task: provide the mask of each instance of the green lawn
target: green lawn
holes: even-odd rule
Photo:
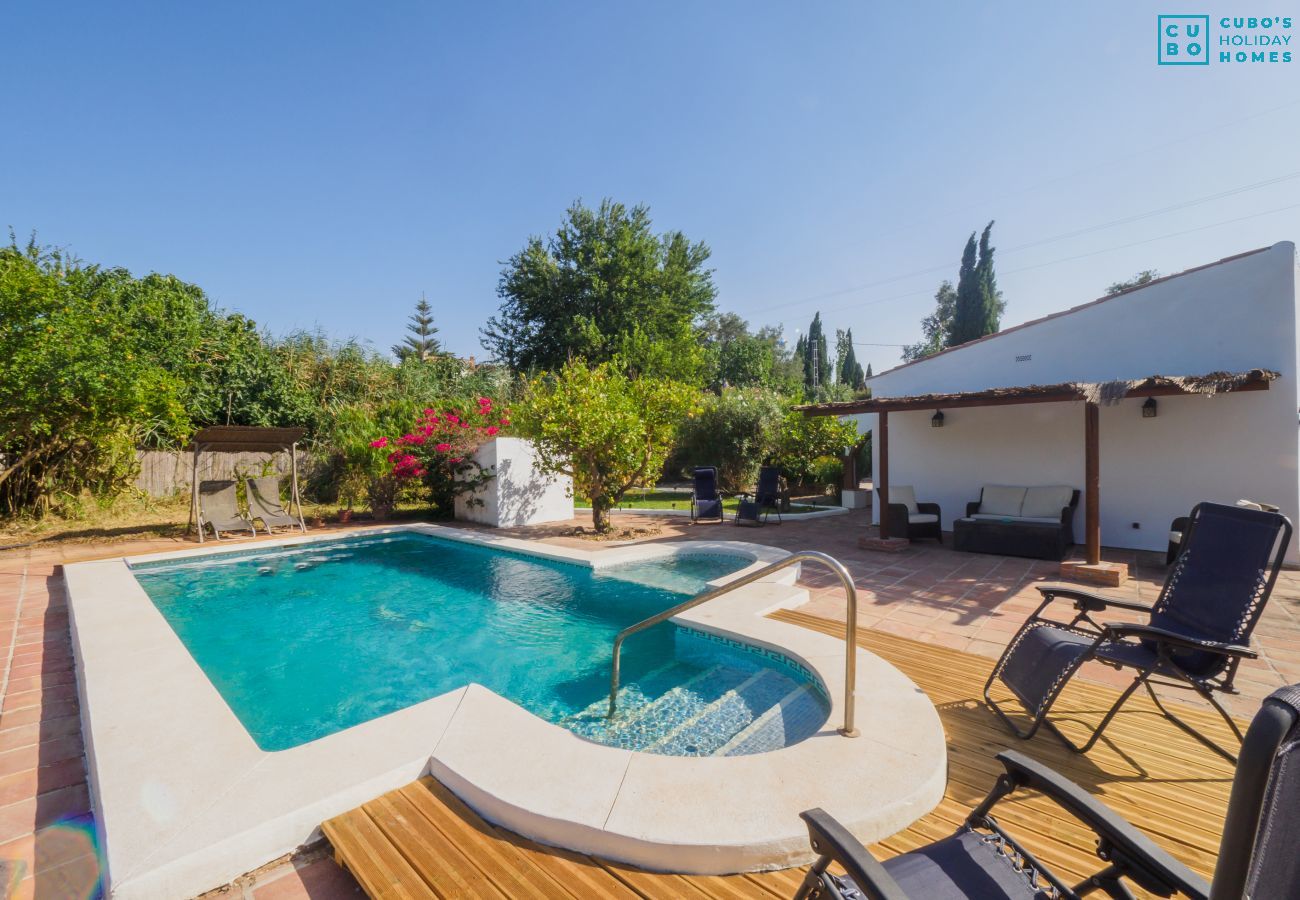
[[[651,490],[647,491],[629,491],[617,508],[658,509],[673,509],[690,510],[690,493],[685,491]],[[792,503],[791,511],[782,515],[794,515],[832,507],[828,496],[825,504],[818,506],[807,503]],[[739,497],[726,497],[723,504],[726,511],[734,512],[738,505]],[[576,496],[574,502],[576,508],[588,509],[591,505],[586,498]]]

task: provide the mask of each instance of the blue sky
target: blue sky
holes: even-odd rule
[[[390,346],[422,291],[430,298],[445,342],[456,352],[481,355],[477,329],[496,308],[499,265],[533,234],[550,233],[574,198],[647,203],[659,230],[678,229],[711,245],[720,307],[794,334],[820,308],[828,328],[852,326],[860,358],[880,371],[898,359],[896,344],[915,340],[939,279],[954,276],[965,236],[992,218],[1008,326],[1097,296],[1110,282],[1147,267],[1168,273],[1300,234],[1300,64],[1156,66],[1156,3],[1130,0],[1048,10],[1042,3],[515,3],[25,4],[8,7],[0,34],[0,74],[6,87],[5,137],[0,142],[0,225],[70,248],[88,260],[174,273],[278,333],[305,326]],[[1218,15],[1254,11],[1220,2],[1190,11]]]

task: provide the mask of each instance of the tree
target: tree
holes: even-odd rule
[[[1114,282],[1106,288],[1106,295],[1111,296],[1146,284],[1160,277],[1159,271],[1152,269],[1148,269],[1139,272],[1127,280]]]
[[[873,377],[872,366],[869,362],[864,373],[864,380],[869,379]]]
[[[993,221],[984,229],[977,246],[975,232],[970,235],[963,254],[956,291],[955,305],[946,340],[946,347],[954,347],[998,331],[1004,304],[997,288],[993,265],[993,249],[989,243]]]
[[[941,351],[948,345],[948,335],[956,305],[957,293],[950,281],[944,280],[935,294],[935,310],[921,321],[923,340],[917,343],[905,346],[902,351],[904,361],[912,361],[925,358]]]
[[[787,402],[774,391],[762,388],[729,388],[716,395],[706,395],[697,414],[684,422],[679,438],[679,448],[673,460],[684,468],[699,466],[717,466],[721,488],[731,492],[753,489],[760,465],[774,454],[777,448],[778,433],[787,410]]]
[[[595,530],[602,533],[610,530],[610,511],[630,488],[655,480],[671,451],[681,422],[690,414],[698,391],[688,385],[670,380],[646,377],[632,378],[616,365],[606,362],[591,366],[584,360],[575,359],[550,376],[533,380],[512,419],[519,432],[534,442],[542,468],[572,477],[575,490],[590,500]]]
[[[819,386],[833,381],[833,377],[827,378],[827,372],[833,373],[833,365],[828,356],[828,345],[818,311],[810,324],[806,340],[803,343],[803,361],[805,390],[810,397],[815,395]]]
[[[410,315],[406,328],[409,333],[402,343],[393,346],[392,351],[399,361],[413,360],[419,362],[426,362],[441,352],[441,346],[434,336],[439,330],[434,325],[433,310],[423,293],[415,308],[415,312]]]
[[[865,387],[865,375],[861,366],[857,361],[854,349],[851,329],[837,332],[838,379],[841,383],[856,391]]]
[[[647,206],[627,207],[606,198],[595,211],[576,201],[567,211],[564,222],[551,238],[532,237],[504,266],[497,290],[503,304],[481,332],[484,345],[500,360],[520,371],[557,371],[573,358],[581,357],[596,365],[626,354],[626,344],[637,329],[649,343],[695,341],[694,332],[712,310],[716,291],[707,262],[711,252],[703,242],[691,243],[679,230],[655,236]]]
[[[976,276],[982,314],[981,327],[981,336],[998,332],[1000,328],[1000,319],[1006,307],[1001,292],[998,288],[994,268],[994,249],[990,244],[991,232],[994,222],[990,221],[981,235],[979,246],[979,261],[976,267]]]
[[[141,285],[124,270],[84,265],[59,251],[38,247],[33,239],[26,247],[0,247],[0,509],[9,514],[48,509],[53,495],[73,496],[84,489],[109,492],[124,488],[136,471],[134,448],[151,432],[179,440],[191,427],[183,402],[185,384],[148,351],[151,336],[140,332],[135,306],[142,301],[161,309],[177,298],[156,296],[172,287],[166,279]],[[181,357],[199,350],[193,342],[175,350]]]

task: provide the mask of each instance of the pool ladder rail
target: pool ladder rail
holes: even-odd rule
[[[853,580],[845,566],[832,556],[814,549],[796,552],[779,561],[754,571],[630,626],[621,631],[614,639],[608,716],[611,720],[616,714],[617,695],[620,684],[620,661],[623,642],[630,636],[667,620],[681,613],[760,580],[774,573],[803,562],[818,563],[837,575],[846,594],[845,653],[844,719],[839,734],[848,737],[856,737],[860,734],[854,726],[854,705],[856,674],[857,593]]]

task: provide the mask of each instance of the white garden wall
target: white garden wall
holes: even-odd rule
[[[1267,368],[1282,374],[1266,391],[1220,395],[1158,398],[1158,417],[1143,420],[1137,398],[1100,409],[1101,529],[1105,546],[1158,550],[1165,548],[1169,522],[1203,499],[1230,503],[1244,497],[1276,503],[1295,521],[1300,510],[1297,415],[1296,267],[1294,244],[1287,242],[1162,280],[1152,285],[1052,316],[879,375],[870,382],[876,397],[969,391],[1023,385],[1141,378],[1155,374],[1188,375]],[[930,428],[931,411],[890,414],[890,482],[915,485],[918,498],[941,503],[946,529],[985,483],[1083,485],[1083,403],[1077,402],[945,410],[944,428]],[[1082,501],[1075,522],[1076,538],[1082,540]]]
[[[482,500],[482,505],[471,505],[466,494],[456,498],[455,519],[502,527],[522,526],[572,519],[574,514],[571,481],[569,477],[541,472],[535,451],[530,442],[519,438],[497,438],[481,446],[474,457],[482,467],[495,469],[495,477],[474,495]]]

